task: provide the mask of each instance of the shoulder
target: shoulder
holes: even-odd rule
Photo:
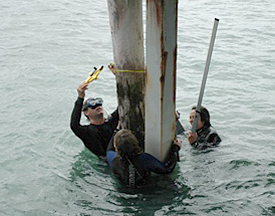
[[[114,112],[105,119],[104,125],[111,125],[111,127],[116,127],[118,123],[119,118],[118,114],[118,110],[116,109]]]
[[[196,143],[195,142],[192,146],[202,150],[207,148],[210,147],[214,147],[218,145],[221,141],[221,139],[215,129],[211,126],[206,128],[205,128],[200,132],[199,137]]]
[[[211,128],[210,126],[209,131],[207,138],[207,142],[212,144],[212,146],[216,146],[217,145],[221,142],[221,138],[220,137],[216,131],[212,126]]]
[[[116,109],[111,115],[109,118],[109,120],[117,120],[119,116],[118,109]]]
[[[108,164],[111,164],[113,161],[117,156],[117,152],[113,151],[107,151],[107,160]]]
[[[219,136],[216,130],[211,126],[209,129],[208,139],[209,138],[219,137]]]

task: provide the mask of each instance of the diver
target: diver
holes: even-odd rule
[[[78,96],[73,109],[71,116],[70,126],[75,135],[80,138],[86,147],[97,156],[101,159],[106,159],[106,152],[108,144],[116,127],[118,123],[119,117],[118,110],[116,109],[107,120],[104,116],[103,103],[103,98],[88,98],[84,103],[85,92],[88,87],[89,82],[86,80],[81,83],[77,88]],[[81,114],[82,110],[87,119],[91,122],[89,125],[80,125]]]
[[[201,106],[200,113],[200,115],[198,119],[198,123],[196,131],[197,132],[193,134],[191,130],[188,135],[188,140],[190,144],[194,147],[202,150],[207,148],[210,147],[214,147],[218,145],[221,141],[221,139],[214,128],[211,126],[210,119],[210,115],[208,111],[205,107]],[[195,106],[191,108],[190,117],[190,124],[193,125],[194,118],[196,111],[196,106]]]
[[[181,147],[181,143],[179,140],[175,140],[171,146],[171,148],[165,161],[161,162],[151,155],[143,152],[144,144],[139,141],[135,135],[133,131],[126,129],[122,129],[115,132],[109,144],[107,152],[107,161],[109,165],[111,170],[118,179],[123,183],[130,187],[135,187],[135,186],[144,184],[150,176],[152,172],[159,174],[169,174],[174,170],[176,163],[179,159],[178,153]]]

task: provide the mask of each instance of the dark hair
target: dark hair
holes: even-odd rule
[[[94,98],[89,98],[85,100],[83,104],[82,109],[83,112],[87,110],[88,108],[89,101],[93,99]],[[86,117],[88,121],[89,119],[90,118],[86,115],[85,114],[84,112],[85,117]]]
[[[87,110],[89,105],[89,102],[92,100],[94,100],[94,98],[88,98],[88,100],[87,98],[83,104],[82,108],[82,112],[83,111]]]
[[[114,139],[114,145],[116,146],[118,153],[119,156],[124,157],[128,157],[130,158],[135,156],[141,153],[142,152],[140,147],[139,146],[139,142],[138,140],[132,131],[127,129],[122,129],[115,134]]]
[[[210,116],[209,112],[205,107],[201,106],[200,111],[200,117],[203,124],[203,126],[207,126],[207,127],[211,126],[210,120]],[[196,110],[196,106],[194,106],[193,105],[192,110]]]

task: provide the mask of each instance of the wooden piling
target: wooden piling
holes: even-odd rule
[[[112,38],[114,62],[118,71],[116,76],[117,88],[118,106],[122,127],[125,128],[136,131],[144,131],[144,120],[145,116],[144,111],[145,77],[144,66],[144,57],[143,34],[142,9],[142,0],[108,0],[109,18]]]

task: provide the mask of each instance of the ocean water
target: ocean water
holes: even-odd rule
[[[180,152],[181,159],[171,176],[155,176],[149,184],[138,190],[130,190],[121,186],[111,174],[106,164],[100,161],[84,147],[80,140],[69,129],[70,115],[77,96],[76,88],[87,76],[94,66],[105,66],[98,80],[92,83],[87,91],[86,96],[102,96],[107,110],[112,111],[117,107],[115,78],[106,68],[108,63],[113,61],[112,46],[108,17],[107,1],[73,1],[58,0],[8,1],[0,0],[0,102],[0,215],[130,215],[252,215],[275,215],[275,88],[275,24],[275,9],[273,0],[245,0],[241,1],[191,0],[179,1],[178,26],[177,95],[177,109],[181,114],[181,122],[185,128],[189,130],[189,114],[191,107],[197,103],[202,78],[215,16],[220,19],[210,68],[203,101],[203,105],[210,109],[211,121],[223,140],[219,147],[206,151],[198,151],[191,148],[184,136],[179,137],[184,144]],[[83,117],[82,123],[87,123]]]

